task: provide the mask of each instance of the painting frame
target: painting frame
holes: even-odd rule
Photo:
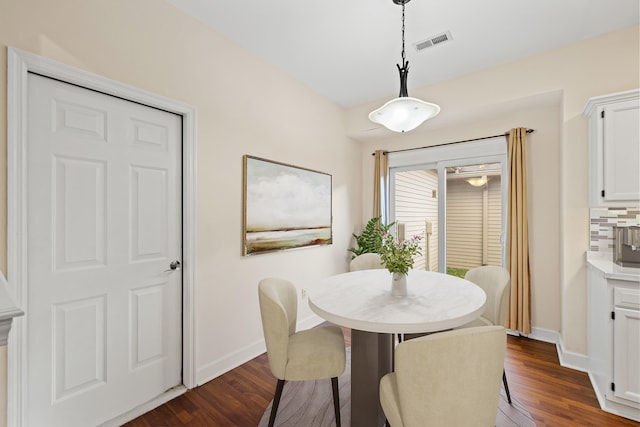
[[[332,188],[332,174],[250,155],[243,155],[243,205],[242,256],[248,256],[309,247],[331,245],[333,241]]]

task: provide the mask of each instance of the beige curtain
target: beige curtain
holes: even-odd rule
[[[388,167],[387,152],[383,150],[376,150],[374,156],[375,156],[374,167],[374,183],[373,188],[374,192],[373,199],[373,213],[372,217],[381,217],[381,223],[386,224],[387,216],[386,214],[387,210],[385,196],[386,198],[386,191],[388,176]]]
[[[531,333],[531,318],[529,254],[526,173],[526,128],[516,128],[509,132],[508,141],[509,183],[507,237],[507,268],[511,276],[511,288],[509,308],[507,315],[507,328],[527,334]]]

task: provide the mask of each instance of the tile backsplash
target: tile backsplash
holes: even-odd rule
[[[640,225],[640,207],[599,207],[590,209],[590,251],[613,252],[613,227],[619,225]]]

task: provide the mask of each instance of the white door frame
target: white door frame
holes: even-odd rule
[[[26,149],[27,145],[27,115],[28,73],[31,72],[180,115],[183,119],[182,142],[183,263],[182,350],[183,385],[187,388],[193,388],[196,384],[195,377],[194,305],[195,271],[195,120],[196,111],[194,107],[112,80],[8,46],[8,60],[7,95],[8,99],[7,136],[7,279],[17,305],[29,315],[27,284],[27,169]],[[22,426],[26,409],[26,380],[27,324],[23,317],[14,320],[14,328],[8,342],[8,426]]]

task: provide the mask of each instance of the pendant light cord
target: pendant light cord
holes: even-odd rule
[[[402,49],[401,54],[402,60],[402,64],[397,64],[400,80],[400,86],[399,97],[408,97],[407,83],[407,79],[409,67],[408,61],[406,61],[405,50],[405,4],[410,0],[396,0],[401,1],[402,11]]]
[[[403,68],[406,61],[405,52],[405,4],[403,1],[402,6],[402,51],[401,53]]]

